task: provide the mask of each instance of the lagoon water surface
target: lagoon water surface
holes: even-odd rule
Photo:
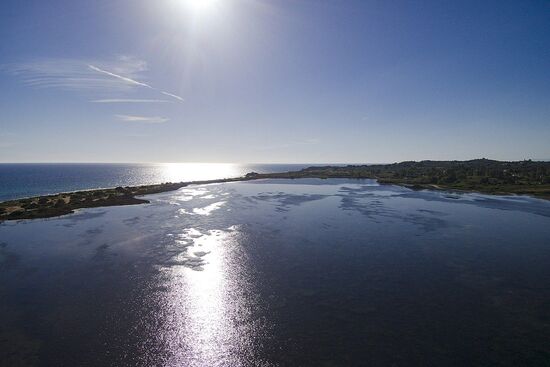
[[[0,365],[75,366],[484,366],[549,365],[550,354],[550,202],[524,197],[505,197],[412,190],[368,180],[269,180],[186,187],[177,191],[149,196],[151,205],[88,209],[62,218],[0,223]]]

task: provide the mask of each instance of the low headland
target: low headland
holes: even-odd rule
[[[264,179],[335,178],[375,179],[381,184],[401,185],[414,189],[450,190],[502,195],[527,195],[550,200],[550,162],[539,162],[530,160],[509,162],[484,159],[478,159],[467,161],[413,161],[390,164],[333,166],[315,166],[296,171],[277,173],[258,173],[252,172],[242,177],[211,180],[122,187],[71,192],[0,202],[0,221],[54,217],[72,213],[77,209],[99,207],[141,204],[150,202],[140,196],[171,191],[190,185],[196,185]]]

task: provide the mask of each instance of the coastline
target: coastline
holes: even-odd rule
[[[150,202],[145,199],[136,197],[147,195],[177,190],[177,189],[191,185],[196,185],[231,182],[249,180],[245,177],[221,179],[147,185],[118,187],[114,188],[83,190],[81,191],[69,192],[18,199],[0,202],[0,222],[12,220],[35,219],[56,217],[73,213],[77,209],[101,207],[146,204]]]
[[[100,207],[144,204],[150,201],[137,197],[146,195],[172,191],[191,185],[196,185],[246,181],[263,179],[336,178],[375,179],[381,184],[399,185],[415,190],[437,190],[461,192],[476,192],[484,194],[501,195],[527,195],[542,199],[550,200],[550,184],[534,184],[530,183],[516,184],[482,183],[486,181],[474,182],[470,180],[458,180],[452,183],[431,183],[422,181],[423,176],[412,173],[410,164],[418,165],[413,167],[416,171],[421,172],[423,162],[404,162],[396,164],[388,165],[311,167],[296,171],[263,174],[252,172],[240,177],[209,180],[121,187],[102,189],[96,189],[39,196],[12,200],[0,202],[0,221],[47,218],[55,217],[73,213],[76,209]],[[449,170],[448,166],[458,164],[474,165],[480,162],[492,164],[499,163],[518,165],[523,162],[502,162],[485,160],[465,161],[438,162]],[[403,169],[403,164],[409,171],[409,176],[397,174]]]

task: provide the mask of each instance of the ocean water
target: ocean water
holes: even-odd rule
[[[0,201],[55,193],[89,189],[152,184],[167,182],[174,182],[204,180],[237,177],[242,176],[252,171],[260,173],[281,172],[301,169],[312,165],[304,164],[253,164],[193,163],[167,163],[165,164],[0,164]]]
[[[526,197],[505,197],[412,190],[366,180],[267,180],[186,187],[176,191],[148,196],[150,205],[86,209],[63,218],[0,223],[0,365],[82,366],[545,366],[550,359],[550,202]]]

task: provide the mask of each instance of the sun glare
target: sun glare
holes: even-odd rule
[[[184,5],[189,11],[195,15],[201,15],[206,14],[213,11],[217,5],[220,0],[181,0]]]

